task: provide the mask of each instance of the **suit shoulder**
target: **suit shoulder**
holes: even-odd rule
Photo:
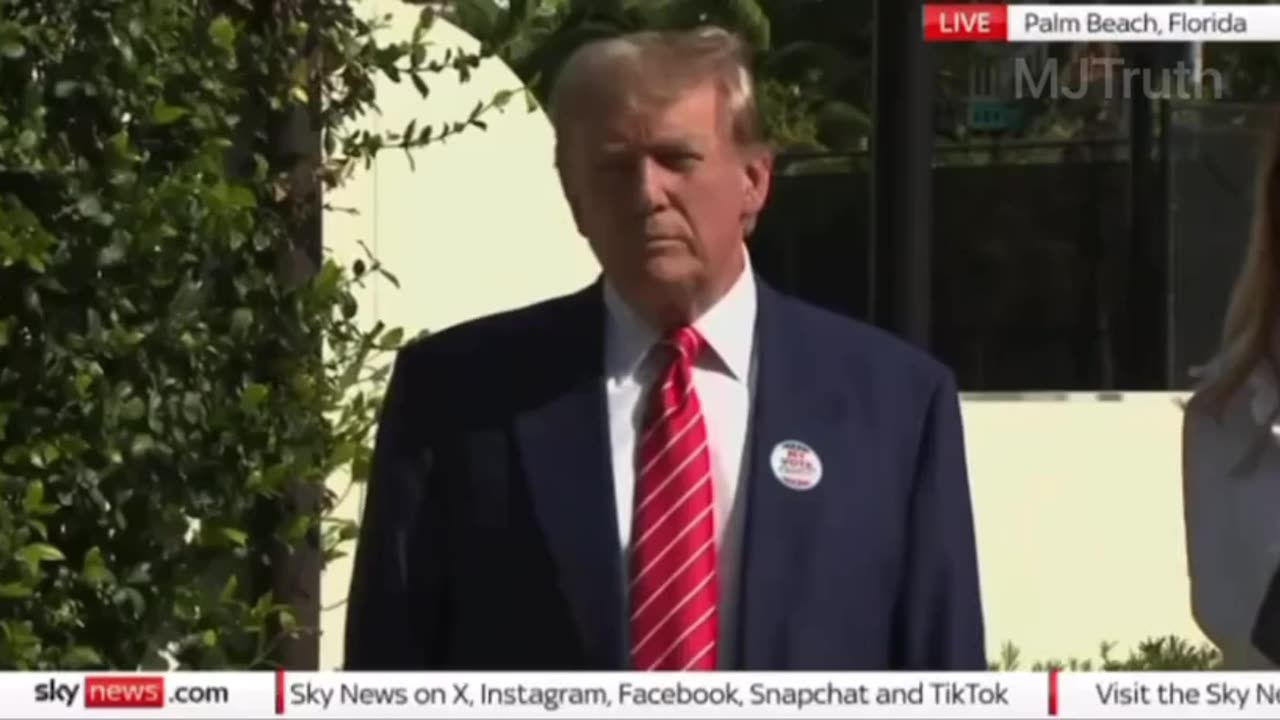
[[[940,384],[955,385],[953,373],[948,367],[927,352],[880,328],[789,296],[782,296],[787,310],[799,323],[806,327],[816,346],[813,351],[832,355],[857,358],[858,362],[876,375],[898,376],[909,382],[933,386]]]
[[[556,331],[572,321],[574,315],[581,315],[590,288],[575,293],[537,302],[529,305],[468,320],[412,340],[399,350],[401,362],[415,366],[428,364],[440,370],[458,367],[474,368],[476,364],[502,360],[517,361],[553,341]]]

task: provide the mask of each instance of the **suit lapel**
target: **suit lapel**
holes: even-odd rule
[[[602,669],[622,668],[625,660],[624,579],[607,432],[607,409],[602,379],[603,347],[603,306],[598,282],[574,297],[568,313],[554,319],[543,345],[544,368],[535,368],[543,377],[543,400],[517,418],[517,435],[534,509],[561,579],[562,589],[576,616],[591,662]]]
[[[760,282],[756,342],[758,367],[745,488],[747,495],[744,524],[737,651],[739,668],[749,670],[785,669],[789,664],[788,626],[797,607],[791,601],[803,593],[809,574],[808,561],[815,556],[815,543],[819,542],[821,482],[811,490],[793,490],[782,484],[775,475],[771,461],[772,450],[783,441],[800,441],[811,447],[823,460],[842,451],[841,427],[821,386],[818,369],[820,360],[812,347],[803,346],[804,334],[789,326],[783,298]]]

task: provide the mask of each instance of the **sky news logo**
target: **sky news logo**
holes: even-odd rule
[[[41,683],[35,687],[35,702],[40,703],[57,703],[71,708],[81,701],[84,708],[116,708],[133,709],[162,708],[165,704],[164,678],[159,676],[90,676],[85,678],[83,684],[63,682],[53,679]]]

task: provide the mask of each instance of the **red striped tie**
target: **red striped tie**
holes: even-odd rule
[[[634,667],[640,670],[715,670],[717,660],[718,604],[717,559],[713,505],[714,494],[708,438],[700,403],[692,381],[692,364],[707,345],[698,332],[687,326],[663,343],[660,349],[671,352],[671,364],[656,382],[646,422],[637,445],[637,465],[631,563],[631,609],[632,656]]]

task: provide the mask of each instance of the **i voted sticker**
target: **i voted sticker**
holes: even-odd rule
[[[820,458],[812,448],[803,442],[792,440],[787,440],[777,444],[771,452],[770,464],[777,479],[785,486],[791,489],[801,491],[812,489],[818,484],[822,476],[822,466]]]

